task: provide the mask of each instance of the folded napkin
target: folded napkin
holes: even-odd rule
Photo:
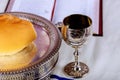
[[[100,0],[15,0],[13,1],[15,2],[11,1],[13,3],[9,4],[13,7],[9,8],[9,6],[7,11],[15,11],[26,12],[36,14],[41,16],[51,21],[55,24],[59,23],[57,22],[62,22],[65,17],[72,14],[81,14],[89,16],[92,20],[92,29],[93,33],[99,34],[99,27],[101,27],[103,26],[99,26],[99,21],[100,15],[99,17],[100,11]]]

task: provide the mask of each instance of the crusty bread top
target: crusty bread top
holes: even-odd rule
[[[30,21],[24,20],[10,14],[3,14],[1,15],[0,16],[0,55],[11,55],[21,50],[31,43],[32,41],[36,39],[36,33],[32,24]]]

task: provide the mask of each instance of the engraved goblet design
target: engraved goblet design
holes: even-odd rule
[[[87,16],[79,14],[75,14],[68,16],[63,20],[63,24],[61,28],[61,32],[64,40],[68,45],[72,46],[75,50],[73,54],[74,54],[75,60],[75,61],[68,64],[64,67],[64,72],[70,76],[74,77],[75,78],[80,78],[85,74],[89,72],[89,70],[88,66],[84,63],[78,61],[79,53],[78,49],[84,44],[87,39],[87,38],[90,34],[90,27],[92,23],[92,20]]]

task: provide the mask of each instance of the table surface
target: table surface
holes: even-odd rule
[[[81,53],[79,57],[79,60],[87,64],[88,65],[90,70],[88,74],[87,74],[82,78],[77,80],[120,80],[120,62],[119,64],[120,58],[120,47],[119,49],[120,41],[119,43],[120,39],[120,19],[120,1],[118,0],[103,0],[103,34],[104,32],[103,37],[96,37],[90,36],[90,37],[83,47],[80,49]],[[59,59],[54,71],[53,74],[55,74],[63,77],[70,78],[70,77],[65,75],[63,72],[63,67],[68,63],[74,60],[72,53],[74,51],[70,46],[66,45],[64,41],[62,41],[62,44],[60,50]],[[6,6],[8,0],[0,0],[0,12],[4,12],[4,10]]]

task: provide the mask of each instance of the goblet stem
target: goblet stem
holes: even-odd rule
[[[75,61],[74,70],[76,71],[80,71],[81,69],[78,59],[79,59],[79,54],[78,47],[75,47],[74,58],[75,56]]]
[[[73,77],[76,78],[81,78],[84,74],[88,73],[89,69],[87,65],[81,62],[80,63],[78,57],[79,59],[79,55],[78,46],[77,46],[72,47],[76,49],[75,50],[73,54],[74,54],[75,61],[68,64],[64,67],[64,72],[68,74],[68,75]]]

